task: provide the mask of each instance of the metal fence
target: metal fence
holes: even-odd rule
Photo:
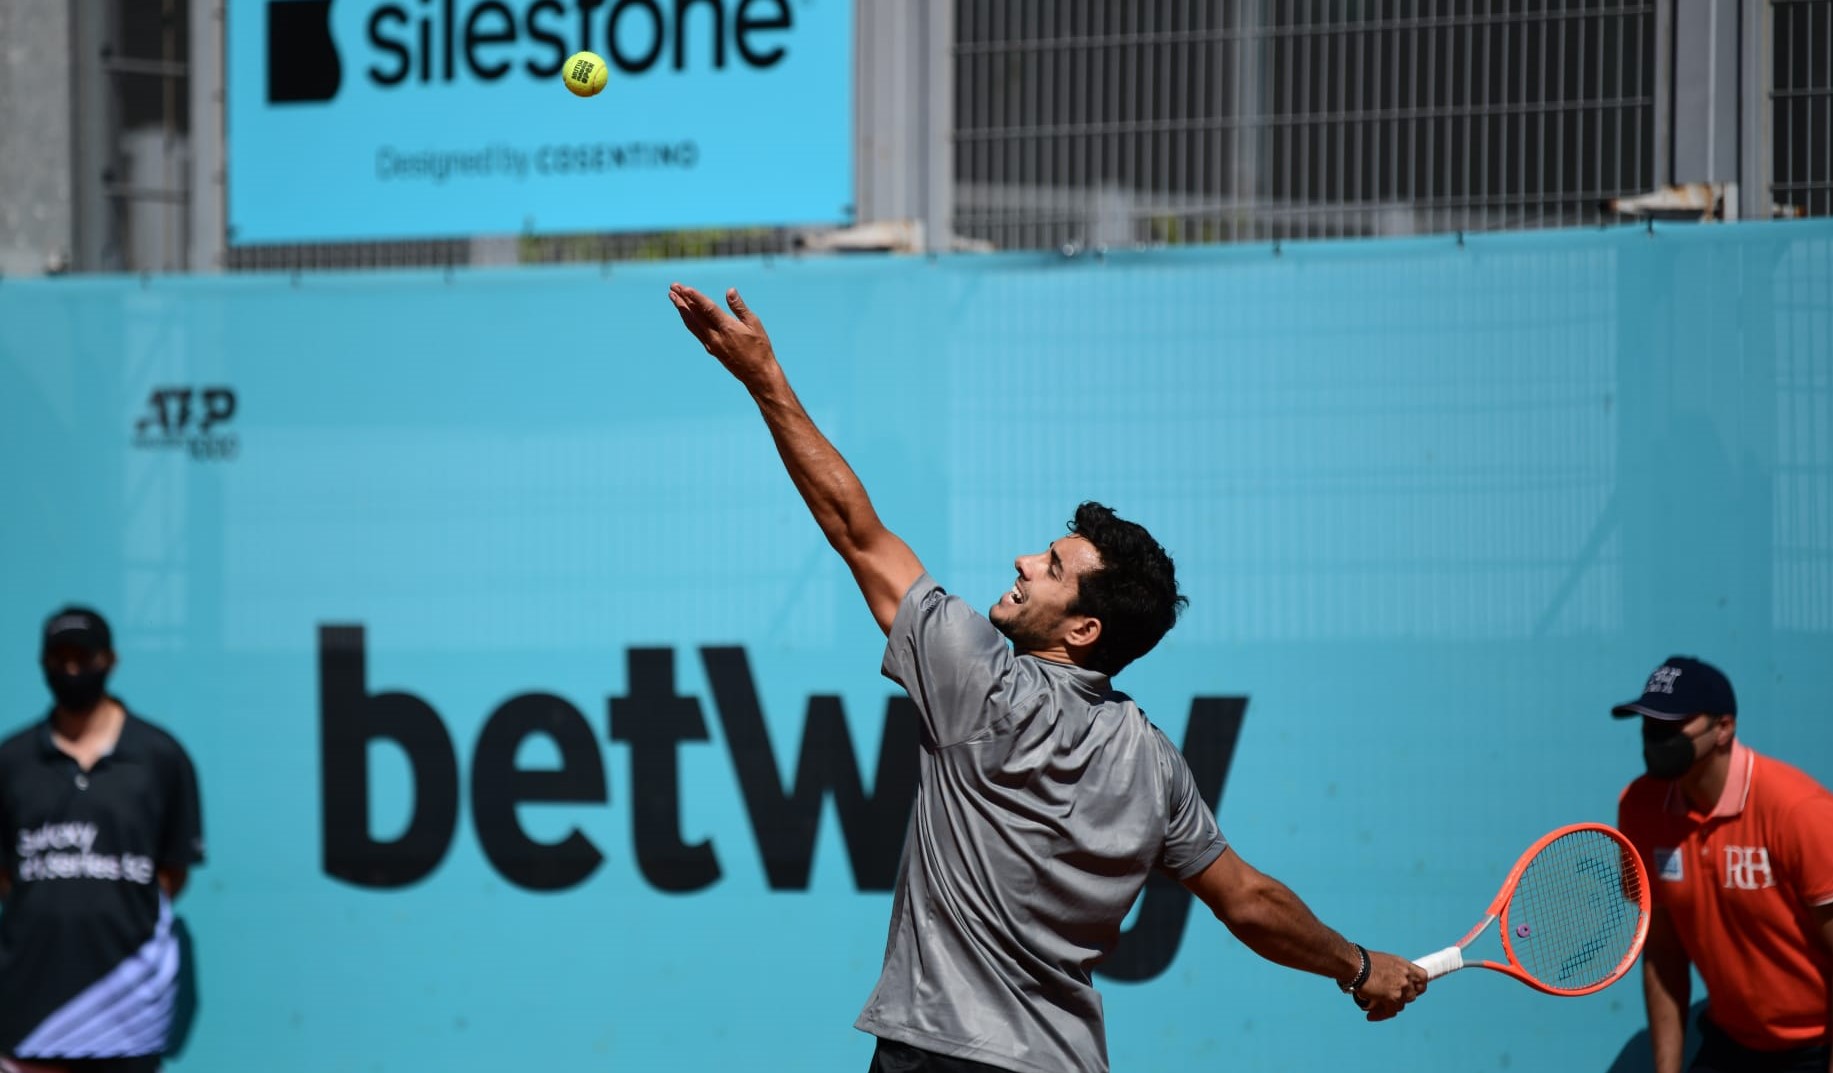
[[[272,271],[521,264],[589,263],[794,253],[800,248],[804,233],[793,229],[757,228],[643,233],[602,233],[489,237],[467,239],[337,243],[230,247],[225,254],[227,269],[238,271]]]
[[[1704,10],[1684,0],[931,0],[950,14],[935,25],[952,28],[953,184],[946,202],[955,243],[1004,248],[1193,243],[1572,226],[1609,220],[1603,201],[1647,192],[1672,176],[1661,128],[1675,99],[1672,25]],[[1742,123],[1758,123],[1768,199],[1785,215],[1833,215],[1833,0],[1767,0],[1762,24],[1769,38],[1739,53],[1757,68],[1737,101]],[[222,268],[256,270],[603,261],[797,252],[811,242],[810,231],[767,228],[226,248]],[[136,117],[172,136],[193,127],[173,86],[191,58],[173,53],[176,0],[162,0],[163,20],[122,17],[130,46],[159,56],[158,64],[112,62],[126,76],[162,75],[158,113]],[[127,260],[158,245],[171,261],[169,234],[190,188],[136,182],[111,187]],[[871,5],[910,0],[861,0],[861,33],[891,33],[890,42],[862,42],[881,53],[910,31]],[[860,98],[910,89],[862,62]],[[137,235],[161,212],[168,241]],[[150,6],[113,0],[130,13]]]
[[[1096,0],[959,0],[956,230],[1008,247],[1087,243],[1185,242],[1556,226],[1595,222],[1604,198],[1647,191],[1654,179],[1655,4],[1622,0],[1172,0],[1119,4]]]
[[[1788,206],[1800,214],[1816,216],[1833,215],[1833,0],[1771,0],[1772,42],[1770,105],[1773,146],[1772,197],[1777,206]]]

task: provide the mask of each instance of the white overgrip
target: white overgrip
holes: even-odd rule
[[[1429,980],[1436,979],[1462,968],[1465,964],[1462,954],[1462,948],[1454,945],[1415,960],[1415,964],[1425,969]]]

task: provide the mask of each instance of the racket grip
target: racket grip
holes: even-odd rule
[[[1454,945],[1415,960],[1415,964],[1425,969],[1429,980],[1436,979],[1462,968],[1465,964],[1462,954],[1462,948]]]

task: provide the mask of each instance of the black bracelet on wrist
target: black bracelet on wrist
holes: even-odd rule
[[[1367,950],[1359,944],[1354,944],[1360,959],[1360,969],[1348,983],[1337,982],[1341,991],[1352,994],[1367,982],[1371,971],[1371,963]]]

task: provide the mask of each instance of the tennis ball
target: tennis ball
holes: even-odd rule
[[[567,89],[577,96],[586,97],[595,95],[605,88],[608,76],[607,66],[602,57],[591,51],[582,51],[574,54],[565,61],[563,75]]]

